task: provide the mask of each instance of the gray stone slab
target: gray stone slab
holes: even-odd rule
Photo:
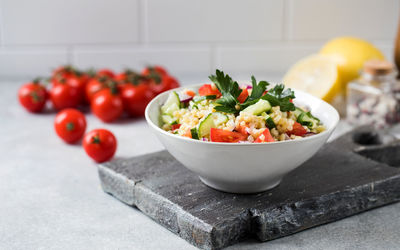
[[[400,153],[400,145],[394,144],[387,146],[375,146],[360,145],[353,142],[353,132],[350,132],[324,147],[312,158],[294,171],[287,175],[277,188],[263,193],[248,195],[238,195],[216,191],[202,184],[196,175],[188,170],[173,158],[168,152],[164,151],[127,159],[118,159],[99,166],[99,174],[103,190],[129,205],[134,206],[163,226],[199,248],[208,249],[219,249],[249,238],[256,238],[262,241],[278,238],[387,204],[400,200],[400,169],[396,167],[397,161],[388,161]],[[385,157],[377,157],[382,153]]]

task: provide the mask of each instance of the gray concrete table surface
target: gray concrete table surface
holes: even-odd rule
[[[85,155],[83,148],[79,145],[67,145],[58,138],[53,129],[54,112],[36,115],[26,112],[18,103],[16,96],[21,82],[2,81],[0,85],[0,214],[0,249],[172,249],[197,249],[150,219],[134,208],[127,206],[103,192],[100,186],[95,163]],[[255,240],[249,240],[227,248],[230,249],[400,249],[400,203],[397,203],[298,233],[284,238],[262,243]],[[95,128],[107,128],[114,132],[119,142],[116,157],[129,157],[162,150],[163,147],[149,129],[143,119],[125,120],[110,124],[104,124],[88,113],[88,131]],[[335,134],[339,135],[350,128],[342,122]]]

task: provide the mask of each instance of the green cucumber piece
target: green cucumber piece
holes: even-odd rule
[[[228,121],[228,117],[225,115],[219,112],[212,112],[214,113],[210,113],[204,120],[200,122],[198,129],[198,133],[200,137],[203,137],[209,134],[210,134],[210,132],[211,128],[215,128],[221,124]]]
[[[169,115],[173,115],[173,111],[174,112],[180,109],[180,102],[179,95],[174,91],[169,94],[168,98],[164,104],[161,108],[162,113],[165,114]]]
[[[265,118],[265,123],[268,128],[271,129],[276,127],[276,125],[273,120],[272,117],[265,112],[261,113],[261,116]]]
[[[212,100],[216,99],[216,95],[209,95],[205,96],[195,96],[193,99],[194,102],[197,103],[198,103],[204,100]]]
[[[293,111],[294,114],[297,119],[303,112],[304,114],[304,111],[300,108],[296,107],[295,111]]]
[[[319,121],[307,113],[303,112],[304,113],[301,113],[297,119],[298,122],[302,125],[306,126],[311,129],[315,128],[318,125]]]
[[[193,128],[192,127],[191,132],[192,139],[196,139],[199,140],[199,136],[198,133],[197,128]]]
[[[259,115],[264,112],[268,112],[271,108],[271,107],[270,103],[266,100],[261,99],[256,103],[254,104],[249,106],[242,111],[242,112],[247,113],[254,115]]]
[[[174,123],[177,124],[176,118],[171,117],[173,116],[167,115],[162,115],[161,117],[163,122],[166,124],[173,125]]]
[[[192,101],[189,102],[189,107],[191,107],[193,109],[199,109],[196,103]]]

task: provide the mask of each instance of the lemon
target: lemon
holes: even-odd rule
[[[307,92],[330,103],[341,90],[341,81],[339,76],[337,63],[331,57],[317,54],[316,55],[312,55],[305,58],[296,63],[286,74],[283,79],[283,83],[288,87]]]
[[[328,42],[324,45],[320,51],[320,54],[332,56],[333,59],[337,62],[339,71],[340,78],[343,84],[342,89],[345,90],[346,84],[350,81],[358,77],[361,70],[364,64],[368,60],[373,59],[377,59],[384,60],[385,58],[381,51],[374,46],[370,43],[364,40],[358,38],[352,37],[339,37]]]

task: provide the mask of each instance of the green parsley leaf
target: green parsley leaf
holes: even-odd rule
[[[252,91],[244,103],[240,104],[237,99],[242,91],[236,81],[233,81],[231,77],[223,72],[217,69],[215,74],[208,77],[216,86],[223,96],[214,102],[216,106],[214,108],[218,111],[229,113],[237,113],[262,99],[269,101],[272,106],[280,106],[280,110],[284,112],[289,111],[295,111],[295,106],[290,100],[295,98],[294,92],[289,87],[287,90],[283,84],[278,84],[264,95],[266,88],[269,84],[268,82],[264,81],[257,82],[254,76],[251,77],[252,83]]]
[[[239,87],[238,83],[232,79],[229,75],[225,75],[224,72],[217,69],[215,74],[208,77],[216,86],[223,96],[215,102],[220,105],[215,106],[215,110],[229,113],[236,113],[240,111],[239,103],[237,99],[242,91]]]
[[[269,101],[272,106],[280,106],[280,110],[284,112],[289,111],[293,111],[295,110],[295,106],[290,100],[295,98],[294,92],[289,87],[287,90],[283,84],[279,84],[277,85],[271,89],[262,97],[261,98],[265,100]]]
[[[269,83],[265,81],[260,81],[258,84],[254,76],[251,77],[252,83],[252,88],[250,96],[248,97],[244,103],[240,105],[242,109],[243,109],[257,102],[264,93],[266,89],[266,88],[269,84]]]

